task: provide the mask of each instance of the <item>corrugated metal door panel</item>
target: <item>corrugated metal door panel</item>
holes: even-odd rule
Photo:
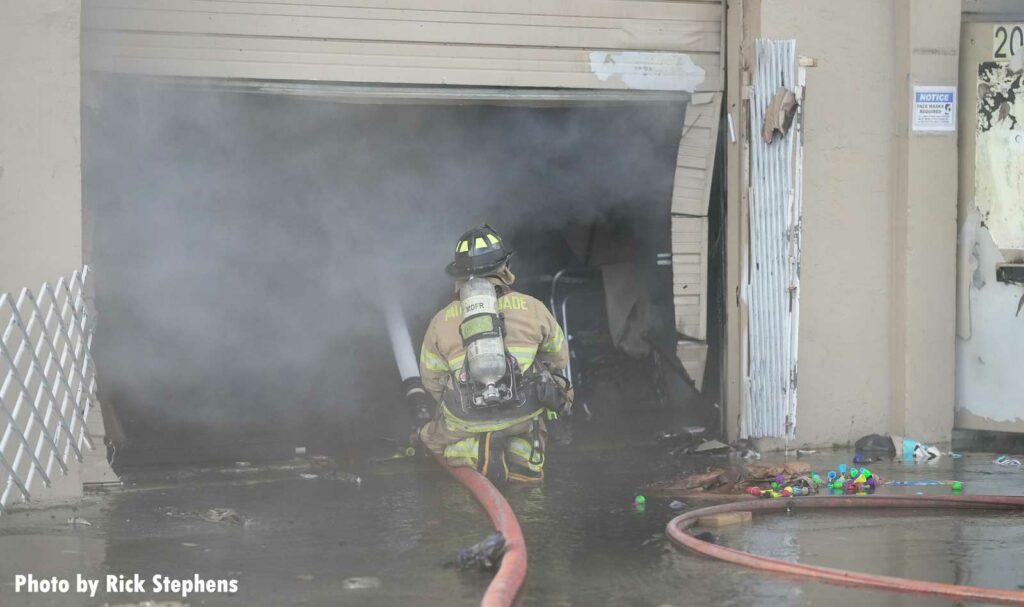
[[[363,0],[341,2],[247,2],[235,0],[86,0],[83,10],[84,49],[83,61],[87,69],[168,76],[407,84],[659,90],[718,90],[722,87],[721,32],[722,8],[721,3],[614,0],[579,2],[513,2],[499,0],[483,3]]]
[[[749,389],[742,411],[743,435],[754,438],[779,437],[791,440],[795,439],[797,394],[800,238],[802,154],[801,132],[801,110],[799,104],[790,130],[766,143],[760,134],[770,102],[782,86],[795,93],[798,101],[802,101],[802,78],[796,64],[795,41],[757,39],[756,44],[752,96],[750,100],[750,132],[757,134],[750,139],[750,246],[747,294],[750,350],[746,378]]]

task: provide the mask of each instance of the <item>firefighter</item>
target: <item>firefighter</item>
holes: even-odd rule
[[[474,467],[499,484],[508,480],[532,482],[543,480],[545,429],[543,418],[554,419],[571,405],[571,387],[562,374],[568,362],[568,346],[562,329],[546,307],[536,298],[511,290],[515,278],[508,265],[512,254],[501,237],[487,224],[467,231],[456,243],[454,259],[445,270],[456,282],[456,290],[461,296],[434,315],[424,336],[419,363],[422,385],[438,404],[433,417],[417,432],[422,443],[433,453],[444,456],[450,465]],[[475,381],[473,353],[493,351],[498,343],[500,380]],[[488,305],[496,309],[496,313],[487,313]],[[490,294],[493,304],[486,303]]]

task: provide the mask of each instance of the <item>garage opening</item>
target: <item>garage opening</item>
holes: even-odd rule
[[[453,284],[443,271],[459,233],[488,222],[513,244],[516,288],[552,305],[573,340],[573,379],[594,423],[641,419],[646,410],[663,426],[679,415],[704,416],[671,359],[676,346],[672,288],[670,204],[686,98],[508,105],[477,101],[387,103],[259,93],[138,78],[108,77],[90,81],[83,116],[84,192],[88,261],[96,271],[95,302],[99,317],[95,353],[105,402],[118,415],[126,437],[122,457],[137,461],[275,457],[301,445],[324,449],[400,435],[406,415],[384,319],[385,301],[399,301],[417,348],[430,316],[454,298]]]

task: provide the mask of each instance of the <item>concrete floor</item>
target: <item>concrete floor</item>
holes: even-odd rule
[[[301,479],[302,470],[287,468],[250,474],[161,472],[147,474],[126,492],[88,498],[73,512],[68,508],[29,510],[0,517],[0,605],[90,605],[134,603],[149,599],[175,600],[190,605],[476,605],[489,577],[444,566],[459,548],[475,543],[488,532],[486,520],[468,494],[428,461],[401,460],[368,469],[360,486],[340,479]],[[509,500],[520,518],[529,547],[530,567],[523,603],[527,605],[865,605],[945,605],[946,601],[847,589],[767,576],[681,552],[664,541],[663,527],[674,514],[666,499],[650,499],[644,514],[629,507],[638,487],[647,482],[722,462],[713,458],[672,458],[660,447],[551,453],[546,486],[510,490]],[[718,537],[727,545],[790,560],[939,581],[1012,588],[1024,583],[1024,563],[1017,558],[1024,535],[1024,519],[1020,515],[808,514],[757,517],[751,526],[722,529]],[[31,572],[38,577],[128,575],[238,579],[236,595],[109,594],[102,591],[96,596],[15,594],[14,575]],[[875,463],[871,470],[887,478],[959,479],[966,483],[964,494],[1023,494],[1024,471],[993,465],[991,454],[971,454],[957,461],[946,457],[934,464]],[[204,521],[200,514],[211,508],[234,508],[248,522],[236,525]],[[850,453],[830,452],[810,456],[816,469],[823,470],[850,458]],[[911,488],[895,492],[948,493],[946,488]],[[92,526],[70,526],[67,519],[77,515]]]

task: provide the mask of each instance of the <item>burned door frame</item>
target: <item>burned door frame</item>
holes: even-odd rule
[[[1024,158],[1024,124],[1011,124],[1016,107],[1024,106],[1024,100],[1011,101],[1016,92],[1024,93],[1019,74],[1002,83],[990,82],[992,74],[1007,73],[1008,62],[994,55],[999,51],[997,29],[1022,32],[1018,37],[1017,61],[1024,61],[1024,14],[1016,14],[966,14],[961,31],[959,133],[960,157],[958,211],[956,380],[955,425],[956,429],[1013,432],[1024,432],[1024,416],[1016,405],[1024,382],[1016,371],[1024,348],[1024,320],[1017,308],[1024,299],[1024,285],[1013,276],[1024,269],[1024,247],[1019,248],[1019,241],[1006,240],[1007,229],[994,237],[993,231],[1001,221],[989,214],[992,200],[981,201],[978,196],[990,196],[993,173],[1001,168],[1012,172],[1014,150]],[[993,162],[990,156],[1004,136],[1008,154],[1003,164]],[[986,141],[986,173],[980,176],[976,169],[979,158],[979,141]],[[989,104],[978,105],[982,87]],[[1019,183],[1024,180],[1023,171],[1015,177]],[[1004,175],[1008,184],[1014,175]],[[1017,83],[1015,90],[1001,90],[1012,86]]]

